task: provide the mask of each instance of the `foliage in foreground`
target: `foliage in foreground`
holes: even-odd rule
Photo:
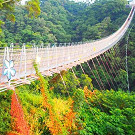
[[[134,135],[135,133],[134,124],[135,126],[135,96],[134,92],[132,93],[125,92],[121,90],[116,91],[110,90],[100,91],[94,88],[91,83],[91,79],[87,76],[83,74],[83,80],[77,79],[76,84],[77,85],[73,85],[73,81],[69,81],[68,78],[74,78],[74,75],[70,72],[63,75],[65,83],[68,88],[69,92],[65,94],[66,88],[65,90],[64,84],[62,87],[62,81],[60,78],[57,81],[58,86],[61,87],[60,91],[55,91],[54,93],[52,86],[54,84],[49,84],[47,80],[51,80],[54,78],[46,78],[44,83],[44,79],[39,73],[39,80],[34,82],[29,86],[28,85],[19,87],[18,95],[20,99],[19,100],[22,104],[25,117],[29,125],[32,134],[37,135],[51,134],[60,135],[76,134],[85,135],[89,134],[90,135],[95,135],[93,134],[102,135]],[[2,94],[0,108],[1,108],[0,117],[1,120],[0,125],[0,134],[5,134],[11,130],[10,119],[10,113],[9,115],[10,109],[11,97],[11,92],[9,91]],[[48,100],[44,100],[45,94],[44,96],[41,90],[44,86],[46,92],[47,90],[47,96]],[[8,103],[8,110],[4,108]],[[85,76],[90,81],[86,82]],[[87,88],[86,84],[91,84]],[[77,84],[80,83],[82,88]],[[57,88],[55,84],[54,89]],[[72,128],[66,128],[64,127],[71,127]],[[56,77],[56,75],[53,76]]]
[[[7,92],[0,93],[0,135],[3,135],[11,129],[10,122],[10,118],[11,118],[10,114],[10,110],[11,98],[12,92],[10,91],[5,91]]]

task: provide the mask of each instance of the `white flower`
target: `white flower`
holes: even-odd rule
[[[7,61],[9,60],[5,60],[5,62],[4,63],[6,68],[4,70],[4,75],[6,75],[8,79],[8,81],[11,80],[11,75],[12,77],[15,76],[16,72],[14,68],[12,67],[14,67],[13,60]]]

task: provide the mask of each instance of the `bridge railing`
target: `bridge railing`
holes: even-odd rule
[[[43,46],[39,47],[27,48],[23,44],[22,48],[15,48],[12,46],[9,48],[7,47],[3,49],[0,49],[0,84],[8,82],[9,84],[16,80],[25,80],[30,76],[34,75],[35,73],[33,66],[34,59],[38,63],[40,71],[44,74],[48,74],[46,73],[51,72],[53,73],[58,71],[61,69],[66,68],[67,65],[75,65],[83,62],[93,58],[103,53],[109,49],[117,43],[123,36],[127,30],[130,24],[134,14],[134,6],[125,22],[118,31],[117,31],[113,34],[103,39],[96,41],[88,43],[78,44],[79,45],[73,44],[63,44],[65,45],[60,44],[59,47],[57,44],[53,44],[53,47],[47,46],[44,48]],[[9,60],[7,61],[13,60],[14,64],[13,68],[17,71],[16,72],[15,76],[12,76],[11,80],[9,82],[7,78],[8,77],[3,74],[6,67],[5,64],[5,60]]]

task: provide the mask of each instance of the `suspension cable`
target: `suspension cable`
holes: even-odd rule
[[[108,84],[111,90],[111,86],[108,80],[102,67],[97,57],[96,58],[96,59],[104,75]]]
[[[123,52],[123,49],[125,53],[125,49],[124,45],[120,45],[120,44],[121,43],[117,44],[112,48],[115,52],[116,55],[119,55],[120,52]],[[118,56],[122,58],[126,55],[124,55],[123,57],[122,53],[121,56]]]
[[[121,76],[119,72],[116,72],[118,73],[114,72],[115,73],[117,73],[115,75],[119,81],[119,77]],[[118,68],[117,66],[116,68],[116,63],[114,63],[114,65],[112,67],[114,66],[115,70],[116,71],[120,70]],[[108,63],[111,63],[112,61],[112,60],[111,57],[109,61],[109,57],[107,53],[106,52],[106,56],[109,62],[111,59],[111,62]],[[124,88],[123,84],[122,87],[123,88]]]
[[[104,91],[105,89],[105,88],[101,79],[99,75],[98,71],[94,62],[93,59],[91,59],[94,67],[96,71],[98,77],[100,81],[103,88]]]
[[[63,83],[63,84],[66,89],[66,85],[64,80],[61,74],[62,73],[59,73]]]
[[[116,73],[111,65],[110,67],[108,63],[109,62],[109,59],[107,63],[107,61],[103,53],[102,55],[103,57],[109,70],[110,70],[110,72],[114,80],[116,85],[117,85],[117,89],[118,87],[118,85],[114,76],[112,72],[111,73],[111,69],[115,74],[116,76]]]
[[[115,61],[118,67],[118,68],[125,69],[125,67],[122,61],[123,61],[123,57],[120,56],[120,52],[115,54],[117,58],[118,56],[121,60],[121,62],[119,62]],[[112,47],[113,51],[117,52],[116,49],[117,48],[113,48]]]
[[[110,66],[111,64],[113,69],[116,68],[115,69],[114,71],[118,71],[119,69],[117,66],[116,62],[115,64],[113,61],[111,57],[108,56],[108,53],[110,54],[110,53],[109,49],[107,54],[107,52],[105,52],[105,55],[110,64]],[[116,76],[117,76],[118,73],[114,72]],[[113,62],[114,63],[113,66],[111,63]],[[115,68],[113,68],[113,67],[114,67]]]
[[[119,67],[119,68],[124,69],[126,70],[125,66],[123,60],[124,62],[124,56],[126,55],[122,56],[121,53],[121,52],[125,51],[125,47],[123,46],[121,47],[121,51],[117,51],[117,49],[115,45],[112,49],[113,49],[113,51],[117,52],[115,54],[117,58],[118,56],[121,60],[121,62],[116,61],[116,62]]]
[[[114,63],[112,59],[112,58],[108,56],[107,52],[106,54],[106,57],[109,59],[110,58],[111,62],[113,62],[113,65],[115,69],[115,71],[118,71],[119,70],[118,66],[116,62]],[[110,55],[112,53],[109,49],[108,51]]]
[[[100,89],[101,91],[102,89],[99,82],[98,81],[96,77],[89,64],[88,65],[88,61],[86,62],[92,74],[96,80],[97,83]]]
[[[104,111],[98,99],[98,98],[95,93],[93,93],[100,107],[103,112],[104,112]],[[86,74],[81,64],[80,63],[81,68],[85,75],[86,75]],[[93,88],[91,87],[92,92],[94,92]]]
[[[83,72],[84,75],[85,73],[83,69],[81,63],[80,66]]]
[[[118,61],[113,62],[113,60],[111,61],[114,63],[116,70],[123,69],[122,65],[119,65],[121,64],[116,62]],[[109,52],[109,53],[113,55],[113,52],[111,52],[115,50],[113,48],[107,51]],[[112,49],[113,49],[113,50],[112,51]]]
[[[86,102],[89,106],[91,112],[97,124],[97,120],[94,113],[93,113],[91,105],[89,104],[87,99],[85,99]],[[86,73],[84,71],[81,64],[79,64],[84,74]],[[75,76],[76,76],[76,75],[75,74]],[[85,96],[85,98],[86,98],[86,97]]]
[[[105,65],[105,63],[104,63],[102,58],[100,54],[99,56],[100,58],[106,71],[110,77],[109,78],[115,89],[116,89],[115,85],[114,84],[108,71]]]
[[[75,73],[72,67],[71,70],[72,71],[74,76],[77,81],[80,88],[82,88],[76,75],[75,74]]]
[[[67,90],[66,83],[65,82],[61,74],[61,72],[59,72],[62,82],[66,90]],[[70,97],[68,90],[67,93]],[[50,71],[54,73],[56,72]]]

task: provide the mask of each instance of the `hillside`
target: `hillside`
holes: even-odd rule
[[[37,18],[29,18],[27,12],[23,7],[19,6],[16,7],[15,11],[15,15],[16,21],[13,23],[9,21],[3,16],[1,16],[2,20],[6,23],[2,26],[3,32],[1,35],[1,42],[10,44],[11,42],[20,44],[25,43],[31,44],[32,43],[40,44],[41,43],[52,43],[56,42],[60,43],[69,42],[76,42],[93,40],[101,38],[106,36],[112,33],[118,29],[122,24],[126,18],[130,10],[125,8],[125,1],[123,0],[113,1],[115,0],[108,2],[107,0],[103,1],[97,2],[89,6],[83,3],[77,3],[71,2],[68,0],[42,0],[41,3],[41,13],[39,17]]]
[[[43,76],[38,69],[39,65],[33,62],[33,67],[36,72],[37,80],[30,83],[30,85],[23,85],[18,87],[13,91],[9,90],[4,92],[0,92],[0,135],[135,135],[135,84],[135,25],[134,27],[135,19],[134,18],[129,29],[122,40],[112,49],[108,52],[105,53],[105,58],[96,57],[94,59],[84,63],[66,71],[61,71],[60,74],[55,73],[51,76]],[[15,9],[15,22],[12,22],[6,19],[4,15],[0,16],[0,20],[6,23],[2,25],[2,31],[0,34],[0,47],[9,46],[12,42],[21,47],[23,43],[30,47],[35,43],[35,45],[39,45],[43,42],[45,46],[49,43],[58,43],[88,41],[99,39],[108,36],[117,30],[123,23],[127,17],[130,11],[130,8],[126,8],[126,0],[97,0],[91,6],[84,3],[77,3],[67,0],[40,0],[41,14],[37,17],[30,17],[27,10],[22,6],[17,5]],[[130,91],[128,91],[126,65],[126,44],[128,44],[127,53],[129,76],[129,81]],[[116,86],[110,89],[107,80],[111,81],[111,79]],[[105,89],[100,88],[99,83],[102,83]],[[99,59],[99,63],[105,63],[103,64],[97,64]],[[113,67],[115,71],[109,69]],[[116,64],[119,67],[115,69]],[[105,69],[104,64],[108,70]],[[5,11],[2,10],[0,13]]]

